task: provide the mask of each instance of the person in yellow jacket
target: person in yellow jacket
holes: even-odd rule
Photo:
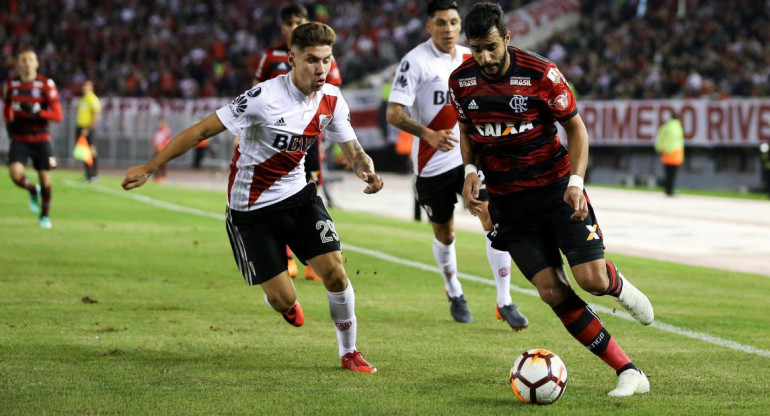
[[[684,136],[682,124],[676,113],[673,113],[668,121],[661,126],[658,131],[655,143],[655,149],[660,155],[660,159],[664,166],[665,172],[665,192],[667,196],[673,196],[674,192],[676,175],[678,168],[683,164],[684,158]]]
[[[95,181],[97,177],[97,155],[93,133],[93,129],[98,121],[102,109],[101,104],[99,99],[93,91],[93,85],[92,81],[88,80],[82,84],[82,89],[83,95],[79,102],[77,107],[76,126],[76,140],[83,135],[86,139],[90,147],[92,158],[92,164],[84,163],[86,180],[90,182]]]

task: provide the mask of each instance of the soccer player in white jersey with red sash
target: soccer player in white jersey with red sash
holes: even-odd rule
[[[426,211],[434,232],[432,251],[443,276],[452,316],[457,322],[472,323],[472,316],[457,276],[457,262],[453,216],[454,207],[462,190],[464,178],[459,142],[459,127],[448,93],[448,82],[451,72],[472,55],[470,49],[456,44],[461,30],[461,22],[456,1],[436,0],[427,5],[427,29],[432,37],[417,46],[404,56],[396,73],[388,103],[387,118],[389,123],[413,135],[412,160],[418,201]],[[497,285],[497,301],[495,313],[498,319],[504,320],[515,330],[528,328],[528,319],[519,312],[510,295],[510,281],[511,259],[508,253],[494,249],[487,239],[487,257]],[[485,231],[492,232],[493,225],[486,210],[479,217]],[[405,107],[410,107],[411,116],[406,114]]]
[[[316,184],[305,180],[303,162],[306,152],[323,130],[325,137],[338,143],[357,176],[367,183],[364,193],[377,193],[384,184],[375,172],[371,158],[362,149],[351,126],[349,109],[338,88],[325,83],[330,67],[335,33],[329,26],[315,22],[300,25],[294,30],[290,55],[291,72],[259,84],[203,120],[180,133],[164,149],[145,165],[128,168],[122,186],[128,190],[141,186],[161,165],[193,148],[199,142],[227,130],[242,137],[233,157],[228,185],[227,230],[238,268],[249,285],[260,285],[270,306],[282,314],[286,321],[299,328],[305,319],[285,262],[285,245],[289,246],[302,261],[310,264],[319,274],[327,291],[331,316],[335,324],[342,366],[355,372],[374,373],[378,370],[364,360],[356,348],[355,295],[343,265],[339,239],[332,220],[315,189]]]

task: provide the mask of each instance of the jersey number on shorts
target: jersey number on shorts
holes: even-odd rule
[[[339,242],[339,238],[332,220],[327,220],[325,221],[321,220],[316,223],[316,229],[321,230],[320,235],[322,243],[327,243],[335,240]]]

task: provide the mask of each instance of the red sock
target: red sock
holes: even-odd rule
[[[564,302],[553,308],[554,311],[570,334],[616,371],[629,365],[631,361],[605,328],[602,322],[584,301],[573,292]]]
[[[25,175],[22,175],[20,179],[18,180],[12,179],[15,185],[22,188],[26,189],[31,193],[36,192],[36,190],[35,185],[28,181],[28,180]]]
[[[607,274],[609,278],[609,285],[607,291],[603,294],[609,295],[617,298],[622,290],[623,282],[620,277],[620,273],[617,267],[611,262],[605,259]]]
[[[42,188],[41,193],[42,205],[41,216],[48,216],[50,205],[52,190],[50,186]]]

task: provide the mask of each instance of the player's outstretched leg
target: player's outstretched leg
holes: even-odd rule
[[[370,373],[376,373],[377,369],[366,361],[356,349],[357,327],[357,319],[355,315],[355,294],[351,283],[348,279],[345,290],[338,292],[327,291],[327,295],[329,302],[330,313],[335,325],[342,367],[355,372]]]
[[[635,319],[644,325],[650,325],[654,320],[654,311],[650,301],[644,294],[629,282],[612,262],[605,260],[606,264],[607,274],[609,278],[609,285],[606,294],[614,297],[631,315]]]
[[[469,323],[474,322],[466,300],[464,296],[462,287],[457,277],[457,263],[455,245],[454,240],[449,244],[445,244],[434,237],[432,248],[433,254],[439,268],[442,272],[442,276],[445,283],[445,290],[449,299],[450,313],[455,321],[463,323]]]
[[[594,354],[615,370],[619,377],[618,386],[608,394],[619,397],[649,392],[649,383],[643,373],[633,363],[623,350],[606,329],[601,321],[584,301],[572,291],[567,298],[558,305],[552,308],[570,334]]]
[[[528,328],[529,324],[528,319],[518,310],[518,306],[513,303],[510,293],[511,258],[509,253],[492,248],[491,241],[487,238],[486,243],[487,255],[488,261],[493,273],[497,290],[497,301],[495,311],[495,315],[498,320],[507,322],[513,330],[518,331]]]

